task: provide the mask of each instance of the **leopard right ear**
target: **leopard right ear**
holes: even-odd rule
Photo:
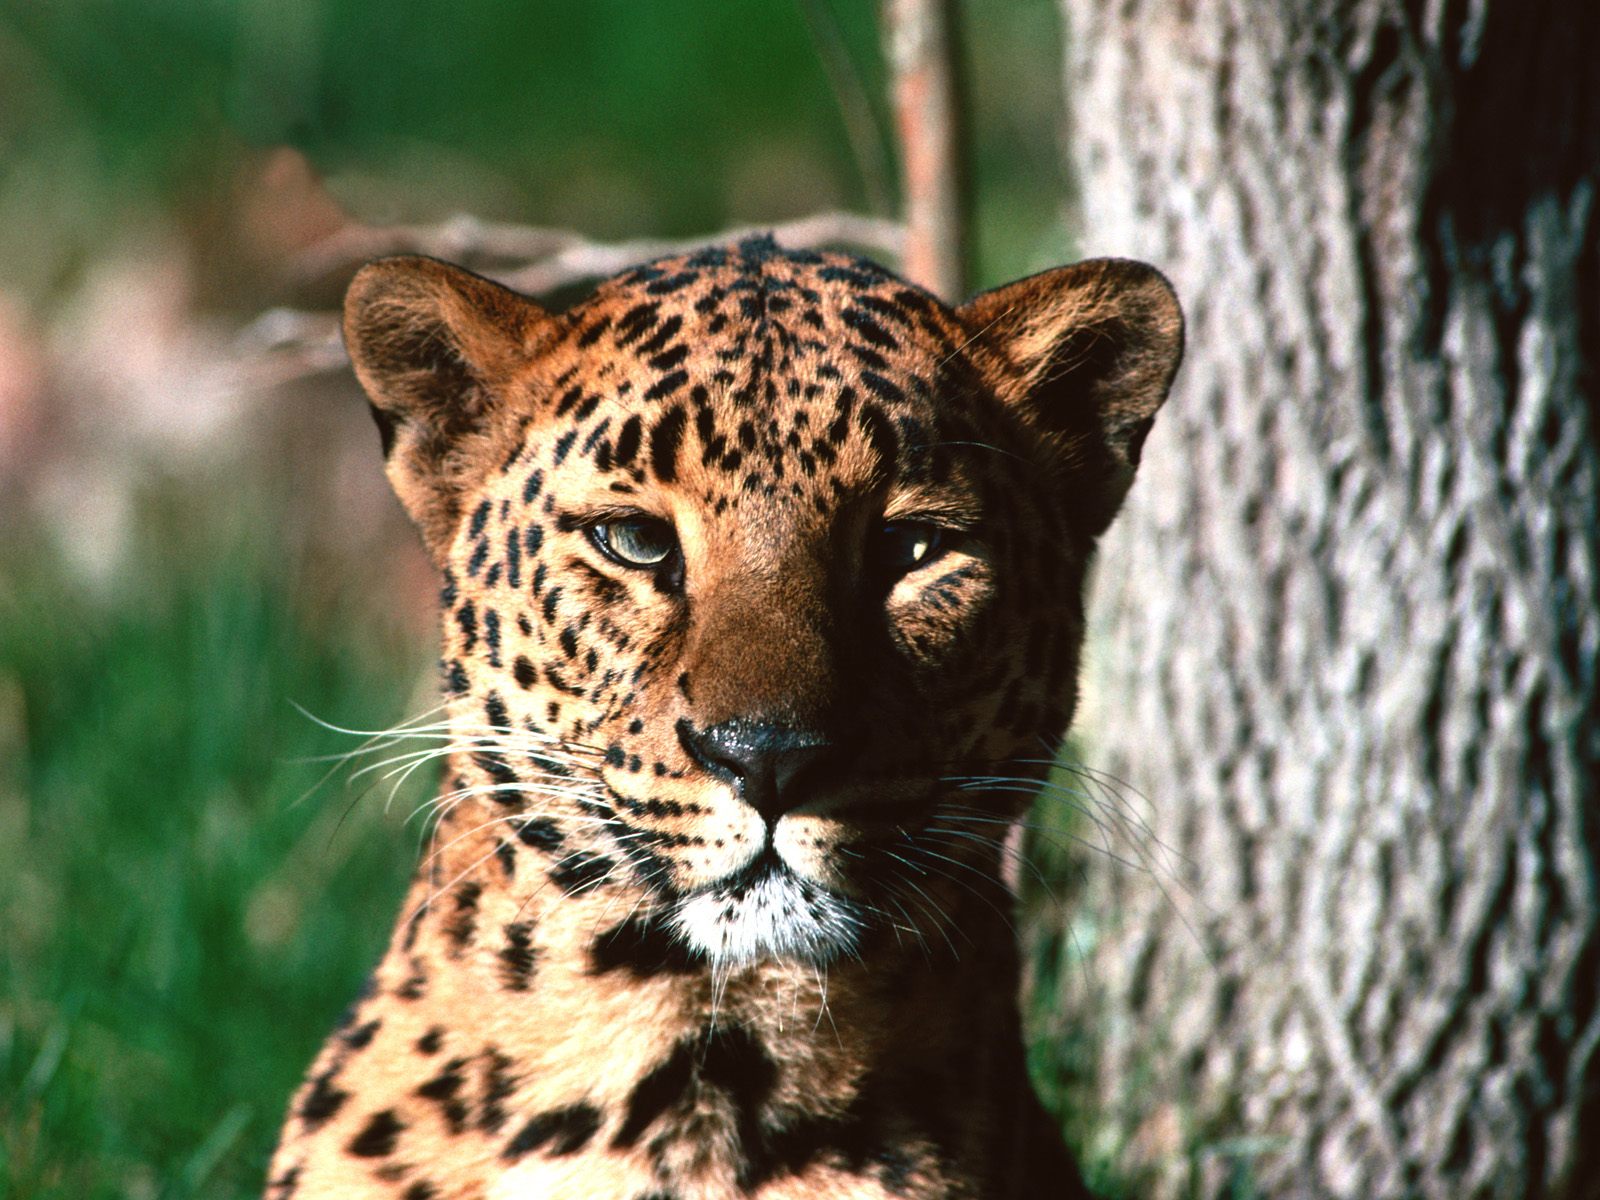
[[[354,370],[367,395],[381,436],[388,477],[436,561],[443,561],[454,538],[467,494],[505,454],[516,423],[505,418],[506,398],[521,370],[531,359],[553,319],[533,301],[463,269],[425,257],[395,257],[369,263],[358,272],[347,290],[344,306],[344,339]]]
[[[1037,429],[1072,479],[1075,521],[1091,538],[1102,534],[1119,508],[1138,467],[1143,441],[1167,395],[1182,357],[1184,338],[1183,312],[1171,284],[1153,267],[1134,261],[1110,258],[1089,260],[1038,274],[979,295],[957,311],[971,332],[969,355],[989,377],[997,396]]]

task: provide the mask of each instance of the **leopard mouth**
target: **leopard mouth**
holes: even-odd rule
[[[857,950],[868,923],[866,911],[857,902],[797,873],[768,842],[761,852],[739,870],[685,894],[674,903],[670,921],[681,937],[719,966],[740,966],[767,959],[795,959],[820,966]]]
[[[742,900],[755,888],[775,875],[800,881],[800,877],[778,852],[769,836],[762,850],[745,865],[728,875],[694,889],[690,895],[711,895],[724,900]]]

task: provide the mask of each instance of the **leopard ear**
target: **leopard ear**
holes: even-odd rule
[[[514,434],[515,422],[505,418],[505,398],[520,367],[527,363],[551,318],[531,300],[460,268],[422,257],[395,257],[369,263],[358,272],[347,290],[344,306],[344,340],[356,374],[368,396],[380,432],[389,480],[437,560],[443,560],[454,538],[466,494],[509,449],[503,443]]]
[[[979,295],[957,311],[971,338],[969,353],[1000,396],[1054,444],[1064,471],[1081,491],[1081,525],[1090,536],[1098,536],[1110,524],[1132,481],[1144,440],[1168,392],[1183,353],[1183,315],[1172,286],[1155,268],[1126,259],[1093,259],[1039,274]]]

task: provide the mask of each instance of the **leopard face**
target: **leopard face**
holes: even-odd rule
[[[950,890],[997,877],[1001,835],[1027,798],[1018,790],[967,791],[970,780],[1034,775],[1072,716],[1087,562],[1131,479],[1141,442],[1178,362],[1182,325],[1169,288],[1150,268],[1107,259],[1033,277],[953,310],[874,265],[841,255],[791,252],[759,239],[651,264],[618,277],[560,316],[459,269],[423,259],[384,260],[358,275],[347,306],[347,342],[383,432],[389,475],[444,572],[444,679],[461,752],[452,794],[517,842],[551,850],[550,879],[571,896],[620,886],[688,951],[733,966],[776,957],[825,963],[889,934],[939,926]]]

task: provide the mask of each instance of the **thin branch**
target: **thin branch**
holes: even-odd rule
[[[961,300],[967,288],[965,253],[968,220],[957,37],[952,0],[884,0],[883,33],[893,78],[894,111],[901,150],[907,237],[903,268],[906,275],[948,301]]]
[[[316,280],[352,268],[369,259],[394,254],[423,254],[475,266],[505,285],[536,296],[605,277],[642,261],[769,231],[781,243],[792,248],[851,247],[894,260],[900,259],[904,240],[903,227],[891,221],[845,212],[827,212],[776,225],[748,226],[683,240],[642,239],[600,244],[571,231],[486,222],[464,214],[439,224],[381,227],[351,225],[307,250],[295,265],[294,275],[303,280]]]
[[[594,242],[568,231],[485,222],[463,215],[434,226],[348,227],[311,248],[295,263],[295,274],[303,280],[323,279],[355,268],[368,259],[389,254],[416,253],[462,262],[509,287],[537,298],[601,279],[644,261],[769,231],[783,245],[800,250],[847,246],[898,263],[903,251],[906,231],[896,222],[844,212],[827,212],[777,225],[738,227],[702,237],[679,240],[640,239],[615,243]],[[270,388],[346,366],[337,313],[274,308],[254,320],[236,335],[234,367],[240,389]]]
[[[771,233],[780,244],[796,250],[843,246],[863,250],[898,262],[904,250],[905,233],[903,227],[892,221],[844,212],[827,212],[777,225],[753,225],[726,230],[711,236],[674,241],[637,240],[611,244],[583,243],[574,245],[517,271],[490,275],[506,285],[532,295],[539,295],[589,280],[603,278],[647,259],[689,251],[710,243],[726,242],[757,234]]]

